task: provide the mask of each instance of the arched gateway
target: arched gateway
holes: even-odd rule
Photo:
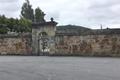
[[[43,56],[55,53],[55,41],[54,43],[55,39],[56,26],[57,24],[52,18],[50,22],[37,23],[33,23],[32,26],[32,48],[33,50],[32,51],[33,55],[39,55]]]

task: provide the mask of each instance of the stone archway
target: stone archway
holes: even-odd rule
[[[38,55],[42,56],[46,56],[49,55],[49,37],[47,33],[45,32],[40,32],[38,38]]]
[[[55,52],[55,45],[54,40],[56,29],[56,25],[58,24],[54,21],[53,20],[52,18],[51,21],[47,22],[39,23],[32,23],[32,54],[35,55],[45,55],[41,53],[44,52],[42,53],[48,52],[50,54],[54,54]],[[44,46],[43,41],[46,45],[47,42],[47,47],[43,47],[42,49],[43,44]]]

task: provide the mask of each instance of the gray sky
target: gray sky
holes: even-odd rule
[[[60,24],[57,25],[65,25],[69,24],[78,25],[84,26],[90,28],[100,28],[100,24],[104,25],[103,26],[103,28],[109,27],[110,28],[120,28],[120,0],[30,0],[30,1],[33,6],[33,8],[35,8],[39,6],[46,14],[46,20],[48,20],[51,18],[49,17],[54,17],[55,21],[56,21]],[[19,17],[21,9],[22,3],[23,5],[24,0],[0,0],[0,14],[4,14],[8,17]]]

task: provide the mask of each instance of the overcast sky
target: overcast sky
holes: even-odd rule
[[[78,25],[84,26],[90,28],[100,28],[100,24],[104,25],[103,26],[103,28],[109,27],[110,28],[120,28],[120,0],[30,0],[30,2],[33,6],[31,7],[35,8],[39,6],[46,14],[46,20],[49,20],[51,16],[52,17],[60,24],[57,25],[65,25],[69,24]],[[25,0],[0,0],[0,14],[4,14],[8,17],[13,17],[18,18],[20,14],[21,8],[22,5]]]

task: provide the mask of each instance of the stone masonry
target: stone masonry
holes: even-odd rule
[[[115,35],[94,35],[78,36],[62,36],[62,39],[59,38],[61,37],[57,37],[57,39],[55,39],[59,41],[56,41],[56,52],[55,56],[56,55],[70,55],[79,56],[77,55],[82,56],[120,56],[120,34],[115,34],[117,35],[113,34]]]
[[[7,35],[0,35],[0,54],[3,55],[31,55],[32,50],[31,45],[31,35],[30,34],[24,35],[26,34],[21,35],[23,34],[17,35],[13,34],[11,35],[5,34]]]
[[[102,29],[94,30],[86,28],[80,26],[74,27],[76,26],[67,25],[69,26],[62,26],[62,28],[59,26],[56,27],[57,23],[51,18],[51,21],[47,22],[39,23],[33,23],[32,26],[32,33],[26,34],[28,33],[14,34],[8,34],[0,35],[0,54],[3,55],[33,55],[44,56],[48,55],[65,56],[113,56],[120,57],[120,29],[112,29],[106,28],[108,29]]]

